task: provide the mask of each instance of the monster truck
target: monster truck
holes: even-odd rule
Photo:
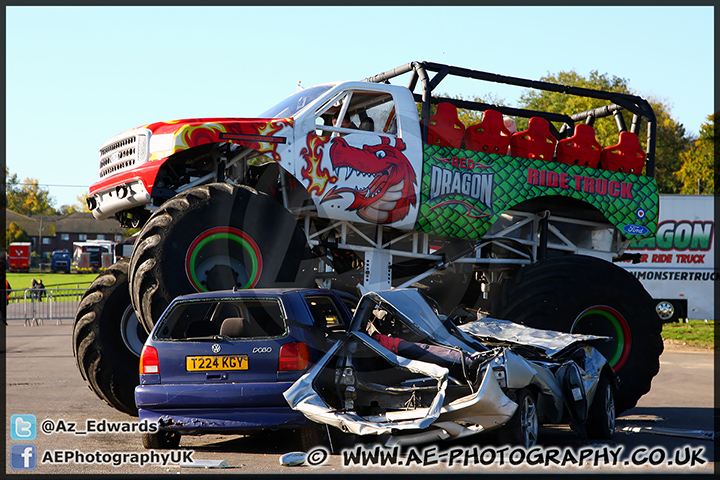
[[[98,278],[79,307],[73,339],[79,367],[92,390],[122,411],[136,413],[131,390],[137,383],[137,339],[150,329],[171,300],[180,294],[230,288],[324,286],[355,293],[410,286],[422,289],[458,323],[485,314],[538,328],[612,336],[602,351],[619,377],[618,412],[630,409],[649,388],[662,352],[661,327],[648,294],[633,276],[614,264],[632,241],[655,235],[658,215],[658,191],[653,177],[656,121],[650,104],[638,96],[553,84],[428,62],[413,62],[363,80],[332,83],[299,90],[255,118],[204,118],[152,123],[115,136],[100,148],[99,180],[89,188],[88,206],[97,220],[115,216],[124,226],[141,227],[130,259]],[[598,107],[566,115],[437,95],[438,85],[450,78],[475,80],[476,89],[498,83],[590,99]],[[617,145],[599,146],[593,129],[608,123],[619,132]],[[466,126],[458,117],[458,110],[483,114],[481,122]],[[512,132],[512,121],[527,122],[526,130]],[[648,132],[642,148],[638,135],[643,128]]]

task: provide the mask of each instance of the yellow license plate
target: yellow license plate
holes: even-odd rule
[[[230,355],[228,356],[190,356],[186,357],[186,371],[208,371],[231,370],[248,370],[248,355]]]

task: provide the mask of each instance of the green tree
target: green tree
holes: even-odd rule
[[[30,238],[26,232],[22,229],[19,226],[16,222],[12,222],[6,227],[5,240],[5,248],[8,249],[10,244],[14,242],[29,242]]]
[[[466,98],[460,94],[451,96],[446,93],[440,93],[436,95],[440,97],[479,102],[501,106],[505,105],[505,100],[491,93],[485,94],[487,95]],[[479,123],[482,119],[482,112],[478,111],[459,108],[458,111],[458,119],[467,127]],[[437,111],[437,105],[433,104],[430,107],[430,117],[434,116]],[[416,108],[417,106],[418,115],[421,116],[421,104],[417,103]]]
[[[664,103],[652,98],[648,98],[655,113],[657,124],[657,131],[655,171],[655,177],[660,193],[680,193],[682,183],[674,173],[682,167],[682,155],[691,148],[693,138],[686,134],[684,127],[671,118],[668,107]]]
[[[680,155],[690,148],[692,140],[686,133],[684,127],[672,118],[669,107],[659,99],[647,98],[656,115],[657,127],[655,158],[655,177],[661,193],[679,193],[681,182],[674,174],[681,166]],[[525,108],[556,113],[570,114],[588,110],[606,105],[607,101],[583,97],[571,96],[555,92],[532,90],[522,94],[518,102]],[[587,78],[574,71],[563,71],[545,76],[541,80],[564,85],[611,91],[628,94],[634,94],[629,87],[627,79],[600,73],[594,69]],[[594,125],[597,140],[604,147],[615,145],[618,140],[618,133],[614,118],[611,116],[597,119]],[[516,122],[519,130],[527,128],[527,119],[518,118]],[[623,111],[623,117],[627,126],[631,126],[632,116],[629,112]],[[642,146],[646,149],[646,134],[639,135]],[[641,121],[639,132],[647,132],[646,122]],[[557,129],[562,125],[555,124]]]
[[[490,92],[482,96],[478,96],[466,99],[461,95],[454,96],[453,98],[478,102],[501,106],[505,106],[505,100],[497,96],[491,92]],[[458,109],[458,118],[468,127],[472,125],[480,123],[482,119],[482,113],[474,110]]]
[[[90,211],[87,206],[87,202],[88,194],[77,195],[76,199],[78,203],[71,205],[62,205],[59,209],[59,214],[64,215],[68,215],[72,213],[82,212],[89,213]]]
[[[53,206],[54,200],[47,189],[39,187],[38,180],[33,178],[27,178],[21,183],[18,179],[17,174],[10,175],[9,168],[6,167],[7,199],[7,208],[17,213],[25,215],[51,215],[57,213]]]
[[[715,194],[714,175],[715,150],[716,146],[714,138],[714,114],[707,116],[707,123],[701,124],[699,137],[690,149],[680,155],[681,168],[675,172],[675,175],[682,185],[680,191],[683,194]]]

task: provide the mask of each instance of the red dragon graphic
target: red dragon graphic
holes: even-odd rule
[[[411,205],[416,203],[415,184],[416,186],[415,172],[409,161],[402,152],[407,147],[401,139],[396,139],[394,147],[390,145],[390,139],[382,136],[382,143],[377,145],[366,145],[362,148],[351,147],[342,137],[333,140],[329,153],[332,165],[339,177],[347,181],[352,175],[354,180],[371,179],[370,183],[365,186],[349,187],[334,187],[323,197],[322,202],[341,197],[340,193],[353,193],[354,200],[347,210],[356,212],[364,220],[375,223],[390,223],[403,219],[408,213]]]

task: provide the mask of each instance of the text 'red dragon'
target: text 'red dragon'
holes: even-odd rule
[[[366,145],[361,148],[352,147],[342,138],[333,139],[329,154],[333,168],[346,185],[355,183],[356,186],[334,187],[323,197],[322,201],[338,198],[344,193],[353,193],[354,200],[347,210],[354,211],[364,220],[376,223],[390,223],[403,219],[408,213],[411,205],[416,203],[415,184],[415,172],[409,161],[402,152],[407,147],[401,139],[396,139],[394,146],[390,145],[390,139],[382,136],[382,143],[377,145]]]

